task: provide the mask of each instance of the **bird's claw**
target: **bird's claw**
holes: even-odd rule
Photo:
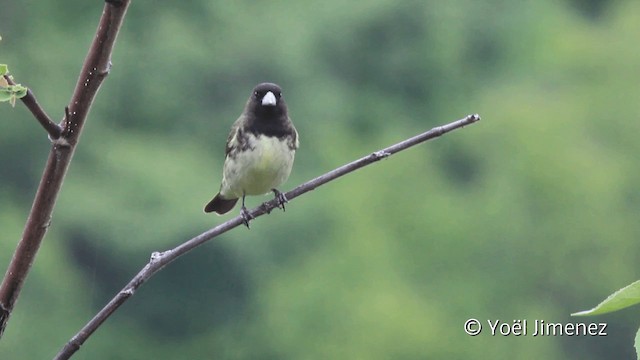
[[[246,208],[247,207],[242,206],[241,209],[240,214],[242,218],[243,222],[244,225],[249,229],[250,229],[249,222],[254,218],[249,212]]]
[[[273,193],[274,193],[277,207],[283,209],[281,210],[285,211],[285,203],[288,203],[288,199],[286,198],[285,194],[281,192],[276,189],[272,189]]]

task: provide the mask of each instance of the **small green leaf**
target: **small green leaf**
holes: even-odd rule
[[[5,64],[0,64],[0,76],[2,76],[8,73],[8,66]]]
[[[19,85],[10,85],[6,87],[0,87],[0,102],[4,102],[8,101],[14,107],[17,99],[24,97],[27,93],[28,89],[26,87]]]
[[[607,313],[623,309],[631,306],[640,303],[640,280],[639,280],[619,290],[612,294],[598,305],[592,309],[571,314],[573,316],[588,316]]]
[[[0,102],[2,102],[9,101],[12,96],[13,96],[12,92],[5,88],[0,88]]]
[[[640,328],[636,334],[634,342],[634,346],[636,350],[636,355],[638,360],[640,360],[640,347],[639,349],[640,343]]]
[[[25,87],[20,85],[14,85],[16,86],[11,86],[16,97],[17,98],[21,98],[27,95],[28,88]]]

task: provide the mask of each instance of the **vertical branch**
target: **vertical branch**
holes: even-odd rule
[[[95,36],[83,65],[81,72],[62,124],[62,131],[59,138],[52,138],[53,144],[21,239],[15,251],[0,287],[0,337],[4,330],[38,250],[51,221],[52,212],[65,175],[71,160],[83,126],[89,111],[102,82],[109,73],[111,55],[115,41],[130,2],[130,0],[106,0],[102,15]]]

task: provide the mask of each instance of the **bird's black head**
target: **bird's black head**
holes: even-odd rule
[[[249,100],[249,105],[254,113],[259,116],[277,117],[282,116],[286,116],[287,110],[286,105],[282,96],[282,90],[277,84],[271,83],[261,83],[254,87],[252,94]]]
[[[289,118],[286,104],[282,95],[281,89],[278,85],[271,83],[262,83],[255,86],[243,112],[244,128],[255,135],[275,136],[279,138],[290,137],[296,138],[297,134]]]

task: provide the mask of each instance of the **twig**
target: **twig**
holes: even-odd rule
[[[165,266],[196,247],[201,245],[217,236],[243,224],[243,220],[240,215],[191,239],[168,251],[152,253],[150,260],[126,286],[113,298],[76,334],[69,341],[56,356],[55,360],[69,359],[100,326],[128,299],[133,295],[140,286]],[[302,184],[285,194],[286,198],[291,200],[324,184],[372,163],[425,141],[438,137],[448,132],[474,123],[480,120],[480,115],[474,114],[462,119],[433,129],[381,150],[342,166]],[[276,200],[271,200],[260,205],[248,212],[255,218],[269,212],[277,206]]]
[[[62,131],[62,128],[53,121],[51,119],[37,101],[31,89],[28,89],[26,96],[22,97],[21,100],[48,133],[51,139],[54,140],[59,138]],[[12,85],[16,85],[9,75],[3,75],[8,84]]]
[[[50,125],[43,124],[52,137],[53,143],[22,237],[18,244],[0,287],[0,338],[3,332],[43,238],[50,224],[52,212],[65,175],[71,160],[83,126],[93,101],[102,82],[109,72],[112,49],[130,1],[126,0],[119,1],[109,0],[105,4],[96,35],[86,58],[58,136],[49,129]],[[46,117],[46,124],[50,121],[43,112],[34,114],[40,122]],[[25,103],[33,112],[34,110]]]

